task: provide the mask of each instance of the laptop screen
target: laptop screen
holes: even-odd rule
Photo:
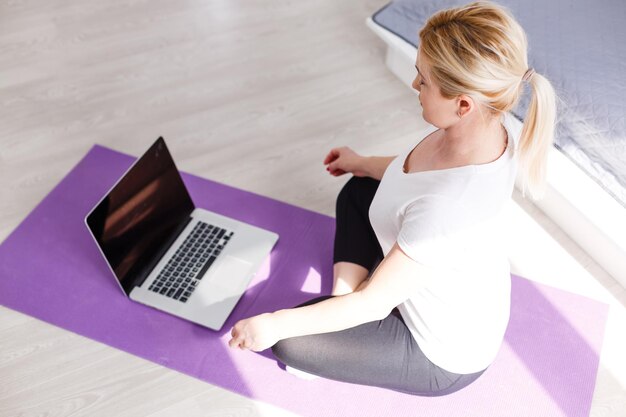
[[[140,285],[188,222],[194,206],[163,139],[159,138],[142,157],[138,159],[135,163],[87,217],[86,222],[121,286],[128,295],[136,285]]]

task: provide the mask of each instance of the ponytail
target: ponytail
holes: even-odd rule
[[[548,155],[554,140],[556,117],[556,95],[553,87],[549,81],[540,74],[534,73],[528,78],[528,83],[532,90],[530,104],[523,125],[518,147],[522,184],[523,195],[528,190],[533,199],[538,199],[544,196],[546,187],[547,165]]]

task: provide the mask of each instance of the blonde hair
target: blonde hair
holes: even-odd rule
[[[430,76],[440,88],[443,97],[451,99],[463,94],[471,96],[474,100],[487,107],[492,115],[512,110],[516,107],[523,91],[524,77],[530,75],[527,81],[532,89],[532,95],[521,133],[518,148],[523,190],[528,189],[534,198],[540,198],[544,194],[548,153],[554,139],[556,119],[556,94],[551,84],[544,76],[529,70],[527,55],[527,36],[507,8],[488,1],[478,1],[459,7],[442,10],[430,17],[419,33],[420,42],[419,48],[429,67]]]

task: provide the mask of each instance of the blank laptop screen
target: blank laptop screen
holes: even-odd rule
[[[151,147],[130,169],[87,217],[87,223],[110,266],[125,292],[129,294],[135,285],[140,285],[160,258],[187,223],[194,206],[163,139],[159,138]]]

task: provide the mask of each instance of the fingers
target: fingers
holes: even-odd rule
[[[238,331],[236,326],[234,327],[233,327],[231,331],[231,335],[232,337],[228,343],[229,347],[232,348],[241,347],[242,344],[244,340],[243,339],[241,332]]]
[[[338,168],[336,168],[336,164],[330,163],[326,168],[326,169],[331,175],[336,176],[342,175],[346,173],[346,171]]]
[[[334,177],[340,176],[346,173],[346,171],[340,169],[330,170],[332,169],[327,169],[331,175],[336,176]]]
[[[237,338],[232,338],[228,343],[229,347],[231,348],[235,348],[240,347],[238,348],[243,349],[247,348],[246,344],[246,340],[243,339],[239,337]]]
[[[240,346],[243,349],[251,349],[252,345],[251,341],[250,340],[246,338],[247,339],[244,339]]]
[[[330,174],[334,176],[338,176],[342,175],[346,173],[344,170],[337,168],[337,161],[341,156],[341,150],[344,148],[333,148],[329,153],[324,160],[324,164],[327,165],[326,169]]]
[[[326,165],[332,162],[338,158],[339,156],[339,149],[335,148],[333,148],[328,154],[325,158],[323,164]]]
[[[324,160],[324,164],[327,165],[326,170],[335,177],[340,176],[353,171],[347,166],[351,166],[356,153],[348,147],[344,146],[339,148],[332,148]]]
[[[342,175],[346,173],[346,171],[342,169],[337,167],[338,163],[330,163],[326,168],[329,173],[334,176],[337,176]]]
[[[240,348],[241,350],[248,349],[252,348],[253,343],[249,337],[246,337],[245,333],[237,329],[237,324],[231,331],[231,335],[232,337],[228,343],[230,348]]]
[[[234,348],[238,346],[239,345],[239,341],[237,337],[233,337],[229,340],[228,344],[230,348]]]
[[[239,338],[233,338],[228,343],[230,348],[240,348],[241,350],[250,349],[252,348],[253,344],[249,339]]]

